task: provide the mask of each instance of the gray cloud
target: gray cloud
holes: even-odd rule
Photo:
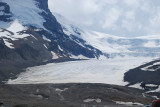
[[[151,35],[160,34],[160,1],[158,0],[49,0],[49,5],[50,9],[54,12],[56,12],[64,16],[73,22],[77,25],[86,29],[93,30],[110,34],[122,36],[136,36]]]

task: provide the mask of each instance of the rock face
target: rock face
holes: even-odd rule
[[[83,40],[77,37],[73,36],[71,37],[63,33],[62,27],[61,26],[53,15],[48,8],[48,0],[12,0],[1,0],[0,3],[0,50],[1,48],[0,55],[0,81],[3,81],[11,77],[14,77],[22,71],[21,69],[27,67],[45,63],[54,59],[59,60],[70,60],[73,58],[79,59],[80,58],[99,58],[103,53],[97,49],[88,44]]]
[[[140,66],[136,68],[132,69],[125,73],[124,80],[128,82],[132,85],[133,84],[140,83],[151,84],[160,85],[160,77],[159,79],[160,75],[160,71],[159,73],[160,69],[160,61],[159,59],[154,61],[153,61]]]

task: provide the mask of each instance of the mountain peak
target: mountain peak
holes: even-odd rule
[[[2,74],[4,74],[8,77],[13,77],[18,74],[17,73],[21,72],[21,68],[25,68],[31,66],[33,66],[50,62],[80,59],[99,58],[103,53],[99,50],[88,44],[83,39],[79,38],[74,35],[71,36],[64,33],[61,24],[57,22],[55,17],[50,11],[48,7],[48,0],[1,0],[0,3],[0,45],[2,51],[0,51],[0,65],[0,71],[6,71]],[[9,66],[10,69],[6,68],[3,66]],[[0,80],[4,80],[4,75]],[[13,72],[13,76],[9,74]],[[14,70],[12,70],[15,69],[15,73]],[[1,73],[0,76],[1,78]]]

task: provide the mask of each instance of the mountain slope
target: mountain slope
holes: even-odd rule
[[[72,22],[68,21],[66,18],[61,15],[57,13],[53,13],[56,17],[58,21],[59,22],[61,23],[64,33],[71,36],[74,35],[85,40],[87,43],[95,47],[105,53],[109,53],[110,58],[111,57],[120,56],[132,56],[136,57],[141,56],[146,57],[159,57],[160,55],[160,36],[158,35],[145,36],[137,37],[120,37],[112,35],[102,33],[98,32],[85,30],[80,28],[80,27],[75,26]]]
[[[156,59],[158,60],[152,61],[150,62],[142,65],[133,69],[132,69],[125,73],[124,80],[125,81],[129,82],[129,85],[137,84],[141,84],[142,86],[142,83],[147,85],[148,84],[154,84],[155,86],[158,85],[156,86],[160,85],[160,71],[159,73],[160,69],[160,59]]]
[[[101,51],[88,44],[82,39],[75,36],[69,37],[68,35],[64,34],[61,26],[53,15],[48,8],[48,0],[1,0],[0,3],[0,49],[3,51],[0,51],[0,81],[6,80],[6,78],[15,77],[18,73],[22,71],[21,69],[27,67],[45,63],[54,60],[71,60],[71,58],[82,59],[95,58],[99,58],[104,55]]]

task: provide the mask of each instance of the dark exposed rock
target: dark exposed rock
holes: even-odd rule
[[[125,81],[129,82],[131,86],[133,84],[140,83],[151,84],[160,85],[160,74],[159,70],[160,70],[158,67],[160,67],[160,65],[154,65],[154,63],[160,62],[160,60],[155,60],[157,61],[153,61],[140,66],[136,68],[132,69],[125,73],[124,80]],[[147,67],[147,69],[145,70],[142,69],[144,68]],[[149,71],[152,70],[154,71]]]

